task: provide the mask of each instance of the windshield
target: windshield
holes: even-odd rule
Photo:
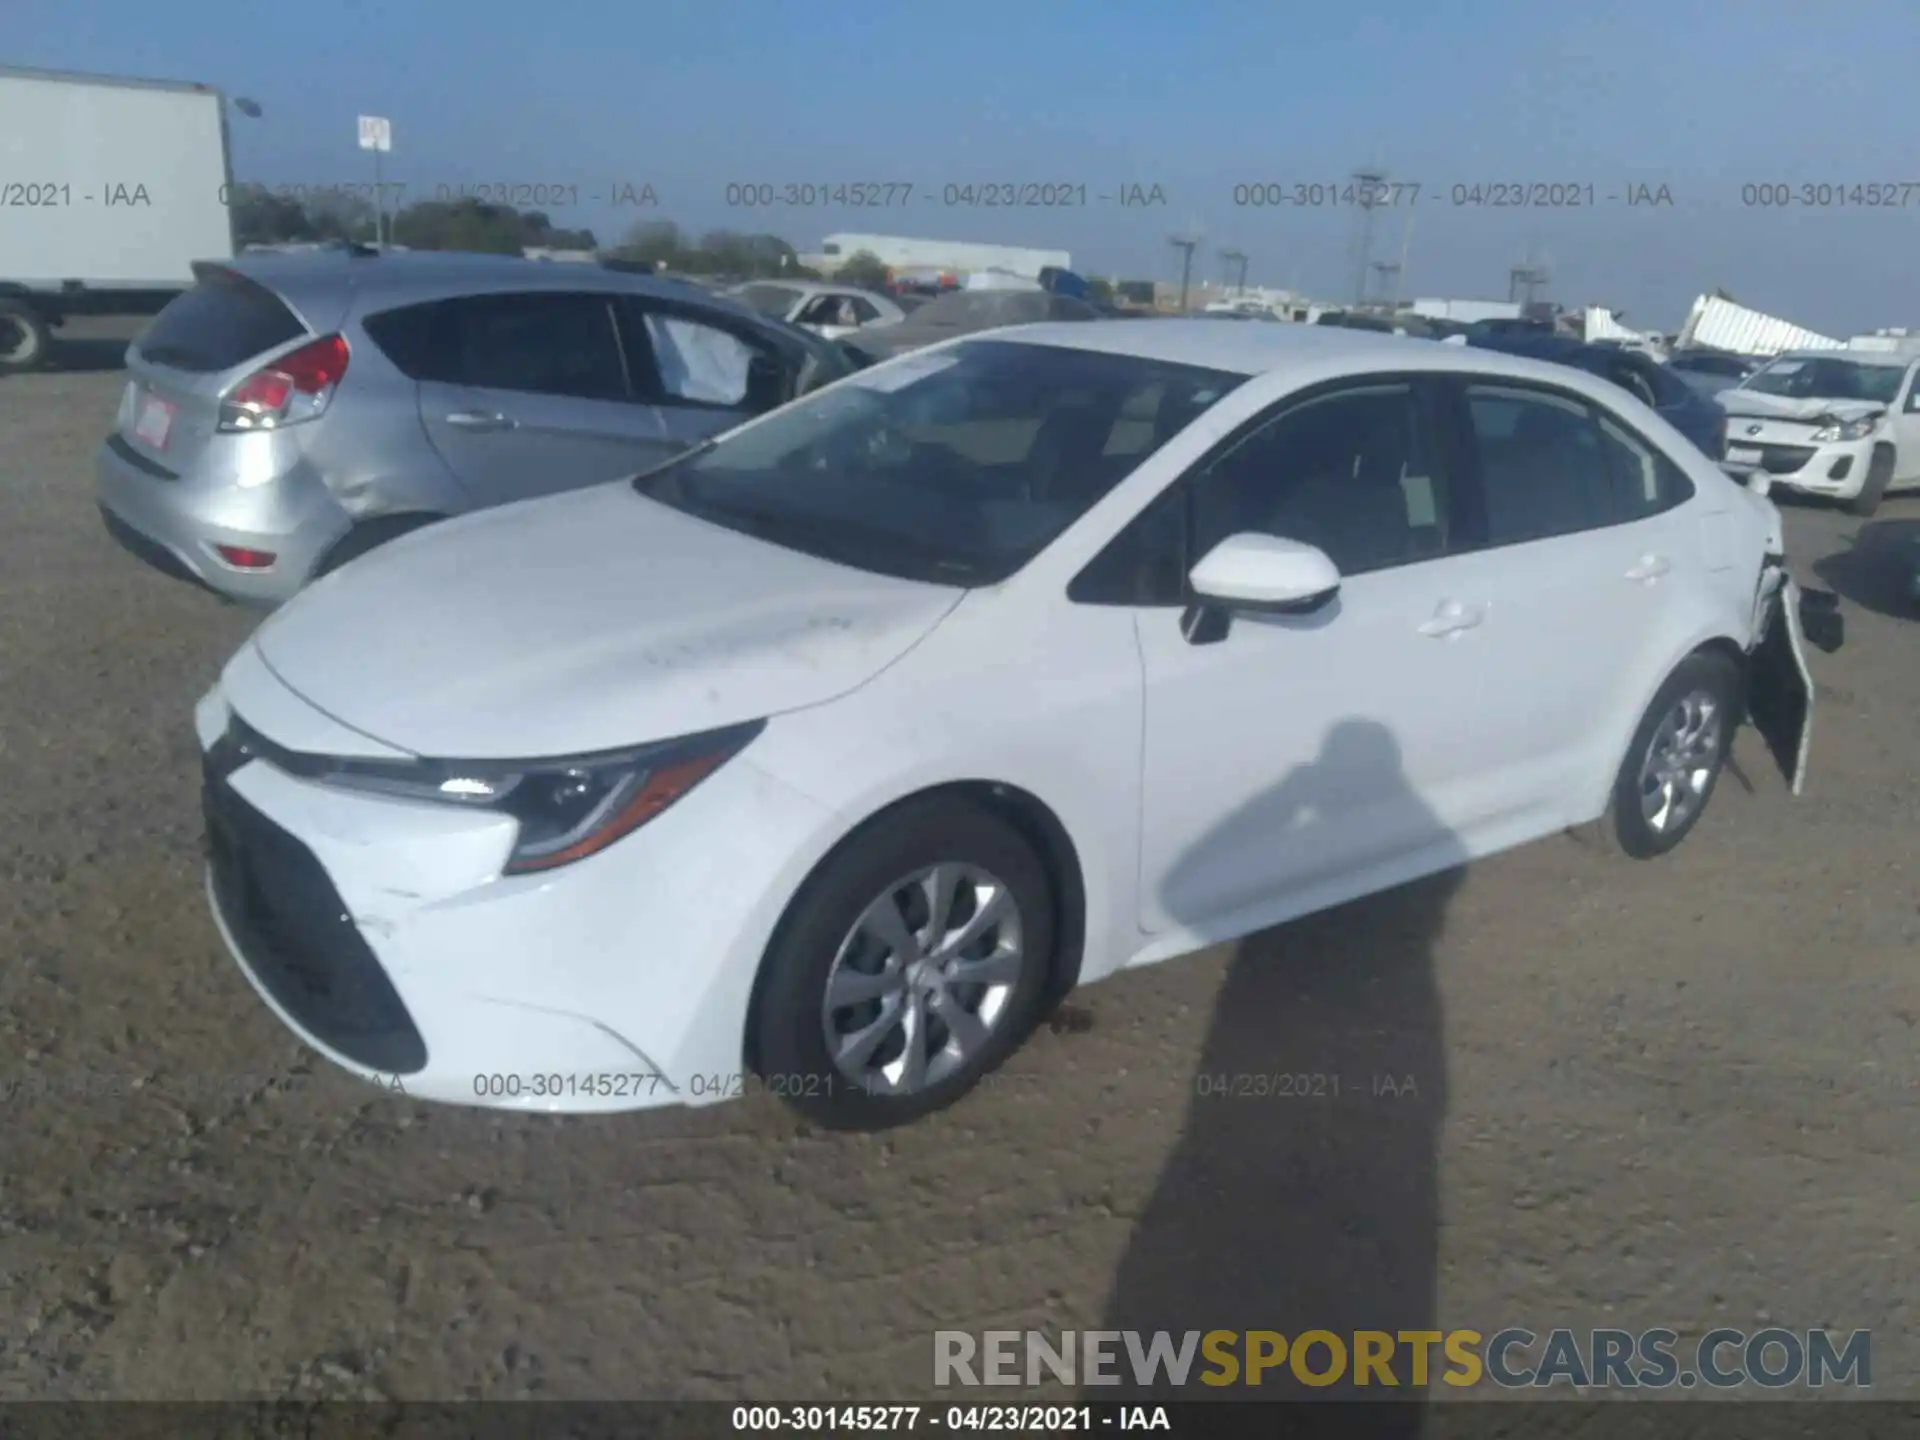
[[[910,356],[864,373],[633,481],[638,492],[716,523],[860,569],[966,587],[995,583],[1016,572],[1168,440],[1244,381],[1245,376],[1117,354],[979,339],[939,353]]]
[[[1904,366],[1868,363],[1824,357],[1785,357],[1777,359],[1747,379],[1739,388],[1780,397],[1864,401],[1890,405],[1894,401],[1904,374]]]
[[[782,286],[755,284],[742,287],[733,292],[734,297],[751,308],[767,315],[784,318],[802,297],[802,292]]]

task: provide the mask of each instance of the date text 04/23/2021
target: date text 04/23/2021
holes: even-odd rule
[[[731,1430],[744,1433],[823,1434],[854,1432],[912,1433],[926,1431],[988,1432],[1017,1434],[1048,1433],[1088,1433],[1113,1430],[1168,1431],[1174,1429],[1165,1406],[1112,1404],[1088,1405],[967,1404],[942,1407],[911,1405],[747,1405],[732,1408]]]

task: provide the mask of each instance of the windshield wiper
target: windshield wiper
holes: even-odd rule
[[[977,564],[911,537],[838,518],[816,517],[708,500],[696,512],[722,523],[731,523],[768,542],[802,550],[859,569],[947,585],[980,578],[982,571]],[[874,557],[890,550],[909,552],[925,561],[921,566],[880,563]]]

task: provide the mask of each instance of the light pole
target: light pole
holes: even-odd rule
[[[1169,243],[1182,252],[1182,266],[1179,313],[1185,316],[1188,306],[1193,255],[1200,242],[1197,236],[1188,234],[1169,236]]]

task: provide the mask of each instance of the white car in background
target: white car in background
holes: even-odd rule
[[[862,329],[896,324],[906,318],[906,312],[890,298],[877,292],[825,282],[764,281],[747,283],[725,293],[756,310],[804,328],[832,340]]]
[[[1800,787],[1812,700],[1777,513],[1616,385],[1564,366],[1335,328],[1157,320],[1045,324],[959,338],[859,373],[632,480],[452,520],[395,542],[309,589],[261,625],[199,705],[212,910],[259,995],[305,1041],[351,1071],[425,1099],[557,1112],[701,1104],[764,1088],[829,1125],[878,1129],[948,1105],[1002,1061],[1063,993],[1586,822],[1636,858],[1673,850],[1702,817],[1751,697]]]
[[[1791,352],[1780,356],[1716,398],[1728,415],[1725,467],[1733,474],[1765,476],[1763,484],[1843,501],[1857,515],[1872,516],[1885,493],[1920,487],[1920,390],[1915,389],[1920,358],[1910,351],[1851,349]]]

